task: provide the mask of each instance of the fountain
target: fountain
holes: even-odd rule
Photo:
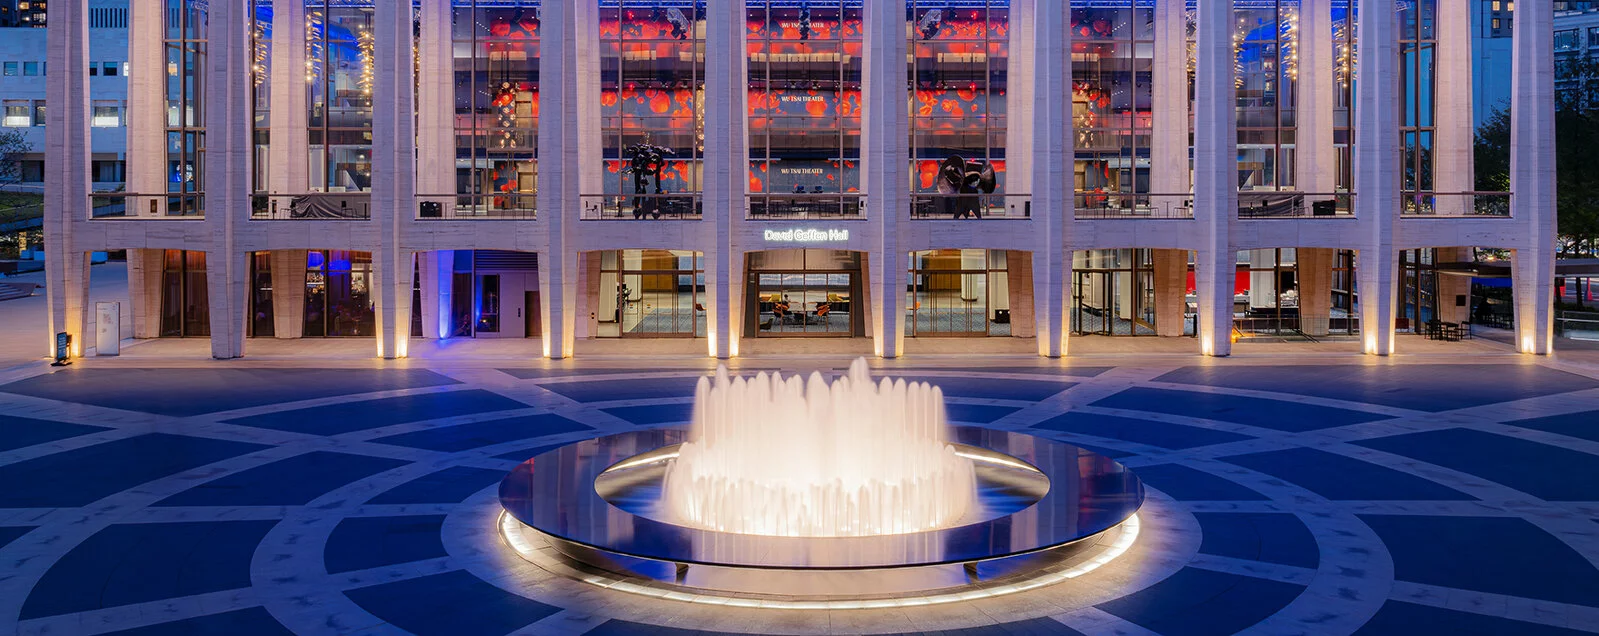
[[[665,474],[662,500],[671,517],[684,525],[731,533],[807,537],[864,536],[917,532],[952,525],[977,506],[974,464],[949,442],[942,390],[929,384],[886,379],[873,383],[865,359],[857,359],[847,374],[829,385],[819,372],[808,377],[760,373],[750,379],[730,378],[724,365],[713,379],[703,377],[696,387],[692,429]]]
[[[500,484],[500,533],[522,558],[606,589],[668,599],[730,606],[841,609],[922,605],[966,600],[1031,589],[1083,575],[1125,551],[1138,534],[1136,512],[1145,498],[1142,484],[1130,470],[1106,457],[1068,444],[1023,433],[947,424],[942,390],[927,383],[872,379],[865,360],[859,360],[831,384],[821,374],[732,376],[724,366],[696,384],[691,427],[634,430],[581,441],[542,452],[515,468]]]

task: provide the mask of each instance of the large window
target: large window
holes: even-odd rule
[[[375,314],[371,290],[372,276],[371,253],[333,250],[308,252],[305,283],[304,337],[371,336],[375,335]]]
[[[702,187],[704,56],[704,0],[618,0],[603,4],[600,10],[601,54],[601,107],[604,162],[603,193],[609,196],[598,212],[603,215],[648,218],[690,216],[699,213],[695,202]]]
[[[1075,189],[1087,193],[1150,193],[1149,168],[1152,133],[1154,8],[1147,3],[1124,0],[1124,6],[1114,7],[1103,3],[1073,9],[1071,26],[1073,41],[1072,113],[1076,134]],[[1090,203],[1100,198],[1088,197]]]
[[[907,336],[1011,336],[1010,293],[1007,252],[1002,250],[952,249],[915,252],[911,254],[910,289],[907,301]]]
[[[1298,66],[1298,40],[1299,0],[1269,0],[1256,6],[1236,9],[1234,35],[1238,122],[1238,146],[1240,185],[1243,190],[1291,190],[1296,186],[1294,174],[1295,113]]]
[[[201,337],[209,335],[209,318],[206,271],[206,253],[199,251],[165,250],[163,260],[160,333],[162,337]]]
[[[252,177],[253,191],[262,192],[269,190],[267,178],[270,161],[269,151],[270,143],[271,93],[273,19],[273,0],[253,0],[252,38],[251,97],[253,119],[252,144],[253,148]]]
[[[916,216],[966,216],[1003,213],[1004,197],[986,197],[982,194],[1004,194],[1009,3],[1002,0],[965,1],[933,0],[910,0],[910,41],[912,187]]]
[[[1405,196],[1404,208],[1406,212],[1431,212],[1415,208],[1425,205],[1430,206],[1431,196],[1424,196],[1434,191],[1433,170],[1433,155],[1435,135],[1434,100],[1436,85],[1435,71],[1437,44],[1435,31],[1437,0],[1413,0],[1400,6],[1400,67],[1403,110],[1400,117],[1404,163],[1402,170],[1402,190]]]
[[[307,76],[310,86],[308,133],[312,156],[311,187],[313,191],[332,192],[366,191],[371,189],[372,93],[375,71],[373,21],[373,7],[335,0],[308,0],[306,8],[307,26]]]
[[[859,213],[853,197],[842,196],[860,191],[862,39],[861,0],[821,0],[798,4],[774,0],[750,0],[747,15],[749,68],[750,192],[756,196],[751,210],[758,216],[802,216]]]
[[[458,0],[453,15],[456,151],[456,190],[463,205],[469,204],[474,212],[534,209],[537,186],[537,122],[539,110],[539,22],[537,0]]]
[[[166,83],[166,139],[168,168],[166,172],[169,193],[187,195],[202,193],[204,189],[202,150],[204,146],[204,109],[205,96],[207,3],[199,0],[166,0],[167,16],[164,44]],[[169,197],[167,213],[171,215],[197,215],[202,213],[198,196]]]
[[[701,254],[690,251],[647,250],[614,250],[601,252],[597,319],[600,337],[703,337],[707,330],[707,318],[703,305],[705,286]]]

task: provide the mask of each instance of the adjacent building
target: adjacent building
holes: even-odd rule
[[[1452,1],[1306,0],[1073,0],[658,0],[367,2],[356,0],[175,0],[132,4],[126,31],[123,189],[97,188],[93,150],[97,41],[88,0],[50,1],[46,181],[52,331],[82,336],[88,252],[127,249],[136,337],[208,337],[215,358],[246,356],[252,338],[370,337],[380,357],[404,357],[413,338],[538,338],[549,358],[572,356],[579,338],[694,338],[722,359],[763,338],[861,338],[881,357],[900,356],[909,337],[1027,338],[1044,357],[1065,355],[1073,333],[1194,339],[1197,354],[1229,355],[1235,334],[1264,329],[1358,337],[1369,354],[1391,354],[1396,332],[1478,319],[1469,277],[1476,247],[1513,250],[1514,326],[1522,352],[1550,352],[1554,218],[1551,5],[1524,2],[1510,27],[1517,136],[1512,194],[1472,191],[1474,12],[1448,10]]]

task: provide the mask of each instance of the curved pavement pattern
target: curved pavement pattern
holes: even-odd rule
[[[0,631],[45,634],[285,634],[292,633],[547,634],[899,633],[980,634],[1159,633],[1558,634],[1599,632],[1599,376],[1501,357],[1500,363],[1261,365],[1221,363],[1179,367],[885,367],[876,373],[929,380],[944,387],[954,420],[1063,439],[1115,457],[1134,468],[1152,489],[1147,534],[1124,559],[1066,585],[969,606],[803,613],[718,608],[629,597],[563,580],[515,558],[492,532],[494,485],[517,462],[551,446],[610,432],[683,423],[701,366],[650,371],[569,363],[538,368],[286,369],[237,365],[144,370],[87,363],[0,387]],[[801,371],[818,362],[744,364]]]

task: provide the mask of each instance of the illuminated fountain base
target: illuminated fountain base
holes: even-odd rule
[[[948,443],[974,466],[977,499],[960,517],[935,529],[868,536],[778,536],[732,533],[678,523],[661,502],[663,482],[688,434],[680,430],[635,431],[583,441],[542,453],[519,466],[500,484],[500,498],[506,512],[499,525],[507,543],[531,561],[560,559],[556,567],[581,580],[615,590],[668,599],[733,606],[814,609],[876,608],[969,600],[1036,588],[1085,574],[1125,551],[1138,534],[1136,512],[1145,498],[1142,484],[1132,472],[1113,460],[1083,449],[1026,434],[973,427],[950,428]]]

